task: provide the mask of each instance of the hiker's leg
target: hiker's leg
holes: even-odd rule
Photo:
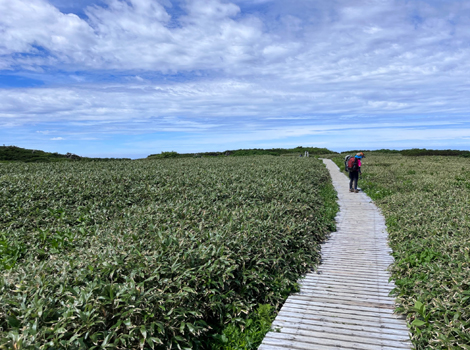
[[[349,187],[350,191],[353,187],[352,188],[353,184],[353,172],[349,172],[349,179],[350,177]]]
[[[354,181],[354,190],[357,190],[358,176],[359,175],[357,171],[355,172],[353,172],[354,176],[353,183]]]

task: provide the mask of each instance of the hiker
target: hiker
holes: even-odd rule
[[[349,176],[350,180],[349,187],[349,192],[353,192],[358,193],[357,184],[359,176],[359,174],[363,174],[361,172],[361,159],[365,157],[363,152],[358,152],[354,158],[354,161],[349,168]]]

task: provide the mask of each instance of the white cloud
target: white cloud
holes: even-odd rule
[[[334,82],[361,81],[365,79],[391,77],[402,82],[421,81],[427,76],[435,76],[443,73],[457,75],[469,69],[469,49],[461,44],[469,39],[470,25],[465,19],[465,14],[470,15],[469,5],[461,2],[451,2],[446,6],[433,6],[429,4],[398,1],[379,1],[297,2],[294,6],[276,0],[279,17],[274,20],[268,16],[245,14],[236,4],[219,0],[187,0],[182,2],[183,15],[171,15],[171,3],[154,0],[107,0],[107,7],[91,6],[84,10],[89,18],[83,19],[73,14],[64,14],[44,0],[0,0],[0,46],[0,54],[4,55],[3,68],[21,65],[24,69],[36,69],[46,66],[68,69],[105,69],[146,70],[166,72],[201,70],[219,70],[238,75],[278,75],[280,79],[303,81],[318,79]],[[30,56],[12,56],[16,53],[26,53]],[[415,18],[421,18],[418,25]]]
[[[2,15],[0,19],[1,39],[0,54],[5,55],[20,53],[35,54],[42,56],[41,48],[49,50],[55,55],[62,56],[59,58],[77,62],[85,60],[83,48],[94,44],[95,36],[91,27],[84,21],[74,14],[63,14],[56,8],[42,0],[17,0],[13,1],[5,0],[0,0],[0,11]],[[58,58],[50,57],[44,60],[39,58],[37,62],[54,64]],[[28,65],[28,59],[20,58],[13,63]]]
[[[234,18],[240,11],[239,7],[231,3],[214,0],[188,0],[184,7],[186,14],[173,20],[162,4],[154,0],[108,0],[108,7],[93,6],[86,8],[87,21],[73,14],[64,14],[44,0],[0,0],[0,29],[0,38],[3,44],[0,48],[0,54],[7,55],[18,53],[27,53],[33,56],[11,59],[9,65],[19,65],[27,69],[39,66],[54,66],[86,69],[90,68],[113,69],[146,69],[166,72],[183,70],[225,68],[255,59],[260,55],[264,46],[270,41],[262,32],[261,23],[258,19],[250,17]],[[45,55],[43,50],[49,53]]]
[[[314,81],[309,84],[303,82],[300,87],[294,82],[279,84],[277,78],[251,81],[231,78],[206,80],[203,78],[192,81],[159,84],[136,80],[121,84],[88,85],[77,87],[37,88],[4,90],[0,96],[0,120],[13,120],[19,125],[28,125],[39,121],[60,123],[82,121],[131,123],[140,120],[148,120],[154,116],[159,116],[161,121],[177,118],[192,119],[200,124],[199,128],[211,129],[213,122],[208,122],[203,118],[217,118],[236,124],[236,118],[246,118],[280,120],[311,119],[311,115],[317,115],[316,119],[322,118],[331,119],[348,118],[354,120],[361,120],[372,116],[398,120],[416,115],[466,115],[470,106],[466,89],[456,93],[460,83],[447,84],[447,90],[442,90],[439,85],[422,86],[418,89],[412,85],[398,88],[382,87],[372,80],[369,85],[346,84],[342,87],[328,82]]]
[[[55,138],[51,138],[50,140],[55,141],[66,140],[62,137],[53,137]]]

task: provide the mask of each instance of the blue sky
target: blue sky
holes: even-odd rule
[[[345,0],[325,1],[245,0],[233,1],[211,0],[0,0],[0,143],[55,152],[94,156],[135,158],[170,150],[181,152],[221,151],[228,149],[309,146],[327,147],[334,150],[394,148],[399,149],[412,147],[470,149],[470,1]]]

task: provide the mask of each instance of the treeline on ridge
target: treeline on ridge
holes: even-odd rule
[[[247,149],[229,150],[222,152],[211,152],[189,153],[178,153],[174,151],[168,152],[162,152],[159,154],[152,154],[147,157],[147,159],[174,158],[199,157],[235,156],[243,156],[266,155],[278,156],[287,155],[295,155],[302,154],[306,151],[313,155],[326,154],[336,154],[338,153],[325,148],[299,146],[291,149],[278,148],[266,149]]]
[[[229,150],[222,152],[181,153],[178,153],[174,151],[168,152],[162,152],[159,154],[152,154],[147,157],[147,159],[179,158],[196,157],[238,156],[270,155],[274,156],[291,155],[300,155],[307,151],[312,155],[320,155],[339,154],[326,148],[308,147],[299,146],[291,149],[276,148],[270,149],[249,149]],[[470,151],[462,150],[453,150],[449,149],[445,150],[437,150],[412,148],[414,149],[396,150],[387,149],[371,150],[351,150],[340,153],[347,154],[354,154],[359,152],[388,154],[398,154],[406,156],[455,156],[470,157]]]
[[[412,148],[414,149],[396,150],[385,149],[375,150],[353,150],[342,152],[343,153],[348,153],[353,154],[359,152],[373,153],[392,154],[400,154],[404,156],[455,156],[470,157],[470,151],[464,150],[453,150],[449,149],[443,150],[439,150]]]
[[[4,161],[8,162],[12,161],[31,162],[50,162],[73,161],[78,161],[76,160],[85,161],[99,161],[122,160],[131,160],[128,158],[96,158],[82,157],[71,153],[63,154],[47,152],[40,150],[27,149],[12,145],[13,146],[7,146],[3,145],[5,146],[0,146],[0,161]]]

